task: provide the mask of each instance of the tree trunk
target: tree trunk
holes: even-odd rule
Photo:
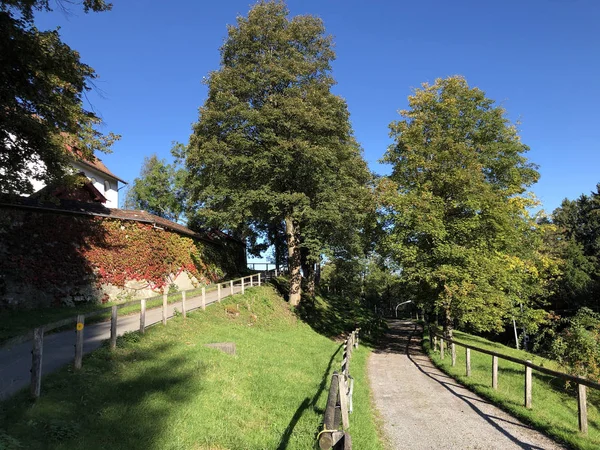
[[[300,251],[298,239],[298,225],[293,219],[293,218],[289,216],[285,218],[286,226],[286,237],[288,245],[288,265],[290,280],[289,302],[292,306],[296,306],[300,303],[301,295],[301,281],[300,264],[301,260],[300,255]]]
[[[312,297],[316,296],[315,295],[316,278],[315,265],[314,263],[308,263],[306,269],[307,267],[307,272],[306,276],[307,282],[307,288],[308,294]]]
[[[453,331],[453,319],[451,315],[450,307],[449,306],[444,309],[445,311],[445,318],[443,328],[443,333],[444,337],[448,339],[452,339]]]
[[[278,230],[278,226],[269,226],[269,231],[271,243],[274,247],[274,251],[275,263],[278,273],[283,262],[282,261],[281,248]]]

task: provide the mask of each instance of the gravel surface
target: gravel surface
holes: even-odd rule
[[[563,449],[560,445],[487,402],[435,368],[427,356],[422,352],[420,338],[412,335],[416,325],[408,321],[390,320],[390,329],[385,342],[380,349],[373,352],[368,362],[368,371],[375,404],[382,418],[385,437],[394,449]]]

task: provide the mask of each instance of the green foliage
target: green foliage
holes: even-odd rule
[[[526,310],[535,307],[531,302],[541,296],[548,278],[554,274],[556,263],[543,251],[542,232],[528,212],[535,201],[524,193],[526,188],[535,182],[539,174],[523,155],[529,148],[521,143],[516,127],[509,122],[503,109],[497,106],[479,88],[470,88],[464,78],[456,76],[437,80],[433,85],[425,84],[409,98],[409,110],[401,111],[402,119],[391,124],[391,135],[395,142],[386,152],[383,161],[392,164],[392,175],[380,183],[379,194],[383,204],[386,224],[389,234],[383,246],[388,254],[401,266],[403,279],[417,294],[416,301],[426,305],[428,310],[440,311],[447,327],[451,328],[455,320],[479,330],[501,330],[507,318],[521,313],[515,308],[522,302]],[[528,318],[539,317],[537,313],[529,313]]]
[[[78,155],[91,160],[95,150],[107,151],[118,136],[111,133],[104,135],[96,129],[102,120],[94,113],[83,108],[83,95],[92,88],[97,75],[91,67],[81,62],[78,53],[61,41],[58,31],[40,31],[34,26],[33,15],[34,10],[50,10],[49,0],[1,0],[0,5],[0,78],[2,82],[0,91],[0,192],[17,194],[30,193],[32,189],[30,178],[42,180],[49,184],[64,175],[67,165],[75,156],[70,149],[76,149]],[[82,2],[85,12],[110,10],[110,5],[101,0],[86,0]]]
[[[553,222],[558,228],[554,242],[555,247],[564,261],[563,275],[557,284],[556,291],[552,299],[556,309],[572,311],[582,306],[586,306],[600,312],[600,213],[600,183],[590,195],[581,195],[578,199],[573,201],[565,199],[559,208],[554,211],[552,216]]]
[[[73,421],[53,420],[45,424],[45,429],[47,438],[51,441],[56,443],[71,439],[76,438],[80,430],[80,427],[78,423]]]
[[[19,440],[7,434],[4,430],[0,429],[0,450],[18,450],[23,448]]]
[[[334,56],[331,37],[326,35],[322,20],[311,16],[297,16],[290,19],[285,5],[280,2],[258,2],[245,17],[238,17],[236,26],[229,26],[227,38],[221,49],[221,68],[208,76],[208,96],[184,153],[189,174],[188,184],[192,194],[192,205],[199,223],[234,231],[251,242],[257,242],[261,236],[268,241],[284,233],[274,233],[284,221],[288,227],[286,233],[295,296],[299,295],[300,248],[306,250],[301,259],[314,264],[325,248],[352,242],[358,220],[369,206],[363,199],[369,195],[368,183],[370,175],[360,149],[353,137],[346,102],[331,92],[334,81],[330,73]]]
[[[600,315],[587,308],[581,308],[574,316],[562,321],[566,323],[566,327],[559,333],[556,336],[552,343],[550,353],[559,363],[567,368],[572,373],[583,376],[590,377],[596,380],[600,380]]]
[[[183,191],[184,170],[166,162],[167,161],[159,159],[155,154],[145,158],[141,171],[140,177],[135,179],[126,196],[125,203],[125,209],[141,209],[161,217],[177,222],[185,208],[185,195]]]

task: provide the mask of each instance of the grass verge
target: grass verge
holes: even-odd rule
[[[471,355],[471,376],[466,378],[465,371],[466,358],[464,348],[457,346],[456,366],[452,367],[449,351],[442,361],[438,352],[433,352],[430,346],[427,330],[425,331],[423,346],[435,365],[470,389],[491,401],[523,421],[532,425],[558,441],[577,449],[600,449],[600,396],[598,392],[588,388],[588,436],[582,435],[578,429],[576,386],[566,385],[564,381],[533,371],[533,391],[532,409],[527,409],[523,406],[524,398],[524,366],[499,359],[498,370],[498,391],[491,388],[492,368],[492,357],[472,350]],[[533,354],[515,349],[455,330],[454,337],[456,341],[490,350],[513,357],[532,361],[536,364],[551,369],[561,371],[557,363]]]
[[[260,287],[213,305],[205,311],[191,312],[187,319],[175,318],[165,327],[159,325],[149,328],[144,335],[133,333],[120,337],[115,352],[104,347],[85,357],[82,369],[75,373],[70,366],[46,377],[42,385],[42,397],[32,404],[24,391],[0,405],[0,448],[11,449],[190,449],[314,449],[322,418],[332,372],[339,369],[341,358],[340,344],[317,333],[298,318],[271,287]],[[370,349],[361,345],[353,355],[351,369],[355,380],[354,407],[350,430],[355,448],[370,450],[381,449],[370,405],[370,396],[366,374],[366,360]],[[216,342],[236,342],[237,354],[231,355],[203,345]]]

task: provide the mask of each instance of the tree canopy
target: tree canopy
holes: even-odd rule
[[[136,178],[127,193],[124,206],[129,209],[142,209],[161,217],[177,222],[185,210],[185,195],[183,191],[183,184],[185,176],[185,171],[168,163],[163,159],[159,159],[155,154],[145,158],[141,171],[140,177]]]
[[[83,103],[85,92],[90,90],[97,75],[91,67],[81,62],[79,54],[61,41],[58,30],[40,31],[35,27],[33,15],[35,10],[51,10],[49,0],[1,0],[0,5],[0,107],[0,192],[17,194],[30,193],[32,189],[31,179],[43,180],[48,184],[65,174],[65,169],[74,156],[70,149],[76,148],[80,157],[91,159],[94,151],[107,151],[118,136],[111,133],[103,134],[97,129],[102,120],[93,112],[85,108]],[[85,12],[110,10],[111,5],[101,0],[83,0],[82,5]]]
[[[552,261],[540,251],[541,232],[527,212],[533,200],[525,194],[526,188],[536,182],[539,176],[535,166],[524,157],[529,148],[521,142],[516,127],[509,122],[503,109],[497,106],[480,89],[470,87],[464,78],[455,76],[424,85],[409,97],[409,109],[401,112],[402,119],[389,125],[394,143],[385,154],[383,161],[392,164],[392,175],[381,183],[380,190],[388,222],[387,249],[401,267],[403,279],[418,287],[419,301],[432,312],[439,310],[447,328],[451,330],[455,320],[481,330],[501,330],[508,317],[515,317],[517,304],[541,294],[545,273],[552,269]]]
[[[369,172],[352,133],[346,102],[330,91],[334,83],[330,64],[334,56],[331,37],[326,35],[322,20],[311,16],[288,17],[289,12],[282,2],[258,2],[245,17],[238,17],[237,24],[228,28],[228,35],[221,49],[221,68],[208,76],[208,97],[200,113],[187,149],[186,160],[195,212],[203,223],[236,231],[241,236],[252,239],[284,224],[291,278],[290,303],[297,304],[300,299],[300,265],[303,258],[315,262],[324,246],[343,235],[348,223],[364,210],[364,204],[355,201],[368,194]]]

